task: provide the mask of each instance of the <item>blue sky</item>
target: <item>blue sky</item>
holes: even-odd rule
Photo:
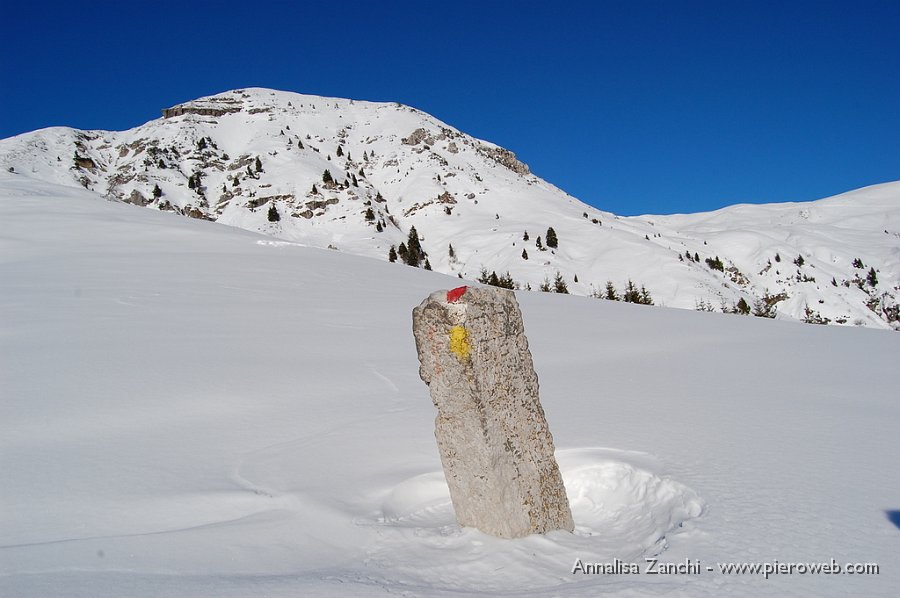
[[[466,132],[511,149],[539,175],[588,203],[621,214],[693,212],[740,202],[809,200],[900,178],[900,5],[899,1],[813,2],[711,1],[529,2],[331,1],[317,2],[15,2],[4,0],[0,28],[0,138],[51,125],[109,129],[127,129],[159,116],[162,107],[229,89],[256,86],[358,99],[398,101],[417,107]]]

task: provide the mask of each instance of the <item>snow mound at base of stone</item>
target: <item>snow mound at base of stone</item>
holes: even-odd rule
[[[559,531],[512,540],[497,539],[470,528],[461,528],[456,522],[446,482],[441,471],[424,473],[407,479],[393,487],[384,499],[376,526],[379,530],[379,541],[370,549],[370,563],[398,573],[402,571],[407,584],[412,577],[433,588],[435,583],[451,588],[487,591],[491,589],[484,586],[485,572],[501,568],[516,571],[514,576],[504,575],[503,589],[507,591],[549,589],[572,580],[571,570],[575,557],[594,562],[619,560],[642,563],[645,557],[657,555],[665,549],[667,536],[683,530],[685,522],[702,515],[705,503],[692,489],[662,474],[656,460],[647,454],[609,449],[588,448],[556,451],[576,526],[575,533]],[[466,579],[480,579],[480,586],[469,588]],[[436,559],[443,564],[441,571],[430,571]],[[520,587],[509,587],[509,579],[520,579]]]

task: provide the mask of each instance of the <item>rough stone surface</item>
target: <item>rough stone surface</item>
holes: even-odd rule
[[[420,364],[420,375],[429,387],[437,411],[435,434],[458,523],[498,537],[511,538],[560,529],[572,531],[574,526],[564,486],[554,455],[554,445],[538,395],[538,382],[523,327],[521,313],[513,292],[501,289],[462,287],[453,291],[435,291],[413,311],[413,328]]]

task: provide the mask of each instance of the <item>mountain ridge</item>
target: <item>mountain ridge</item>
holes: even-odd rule
[[[471,280],[493,271],[533,291],[560,278],[572,294],[604,296],[608,280],[620,297],[629,281],[646,286],[655,303],[679,308],[734,311],[739,305],[766,307],[778,318],[898,328],[897,300],[900,284],[900,183],[887,183],[812,202],[731,206],[712,212],[688,215],[621,217],[585,204],[537,176],[509,150],[471,136],[419,110],[394,103],[379,103],[248,88],[203,97],[164,109],[161,117],[127,131],[82,131],[59,126],[0,140],[0,168],[50,182],[85,188],[107,198],[243,228],[288,241],[382,259],[409,242],[413,226],[432,269]],[[546,246],[547,231],[552,227],[560,242],[556,248]]]

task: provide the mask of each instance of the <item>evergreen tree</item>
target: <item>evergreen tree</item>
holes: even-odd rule
[[[626,288],[623,294],[623,301],[633,303],[641,303],[641,296],[640,292],[636,287],[632,280],[629,279],[627,283]]]
[[[455,251],[451,244],[449,244],[448,255],[451,260],[455,260],[456,256]]]
[[[576,273],[573,278],[573,282],[575,283],[579,283],[578,278]]]
[[[539,285],[539,290],[543,292],[551,292],[551,285],[548,279],[545,277],[544,281]]]
[[[546,246],[550,248],[558,248],[558,241],[557,236],[553,228],[549,227],[545,236]]]
[[[365,220],[370,222],[375,220],[375,216],[374,212],[371,207],[368,207],[365,212]]]
[[[352,182],[353,186],[357,187],[359,186],[358,181],[358,180],[355,174],[353,174],[351,175],[352,179]]]
[[[152,196],[156,199],[160,198],[162,194],[162,191],[158,185],[159,184],[155,184],[154,188],[152,191]]]
[[[400,258],[403,263],[406,263],[408,252],[406,245],[403,243],[401,243],[398,248],[397,253],[398,257]]]
[[[749,305],[742,297],[735,306],[734,312],[743,315],[747,315],[750,313],[751,309]]]
[[[383,226],[381,222],[382,221],[380,221],[376,223],[376,232],[383,232]]]
[[[280,221],[280,215],[274,203],[274,201],[270,206],[268,213],[268,222],[276,222]]]
[[[545,249],[542,243],[540,235],[536,240],[536,245],[537,249],[541,251],[545,251]]]
[[[394,246],[395,245],[391,245],[388,255],[389,262],[393,263],[396,262],[398,257],[397,252]]]
[[[567,294],[569,293],[567,285],[560,272],[557,272],[553,284],[553,291],[557,293]]]
[[[724,271],[724,265],[722,261],[717,256],[714,258],[706,258],[705,262],[706,262],[709,268],[720,271]]]
[[[646,305],[653,305],[652,297],[649,292],[643,284],[640,291],[640,299],[639,303]]]
[[[327,169],[326,169],[323,174],[322,181],[323,179],[323,183],[328,184],[333,184],[334,180],[329,170]]]
[[[313,184],[311,190],[311,194],[318,194],[318,191],[315,184]]]
[[[414,226],[412,226],[408,235],[406,263],[411,266],[418,267],[424,257],[424,253],[422,250],[417,232]]]
[[[873,266],[868,273],[866,280],[870,287],[874,287],[878,285],[878,280],[876,272]]]
[[[802,255],[798,255],[798,257],[794,260],[794,264],[798,266],[798,267],[802,267],[804,265],[805,261]]]
[[[339,144],[336,151],[336,155],[339,157],[343,156],[343,151],[341,146]]]
[[[431,271],[432,269],[431,265],[428,259],[427,258],[425,259],[424,268],[426,270]]]
[[[255,162],[255,168],[257,173],[263,172],[262,164],[260,159],[257,155]]]
[[[607,281],[606,286],[606,292],[605,297],[607,300],[618,301],[620,300],[620,298],[612,282],[613,281]]]
[[[527,260],[529,259],[528,256],[527,250],[523,248],[522,255],[522,259]]]
[[[699,262],[700,260],[699,255],[696,251],[694,255],[694,260],[695,262]]]
[[[523,237],[523,241],[527,241],[529,240],[529,236],[527,230],[524,233]]]

